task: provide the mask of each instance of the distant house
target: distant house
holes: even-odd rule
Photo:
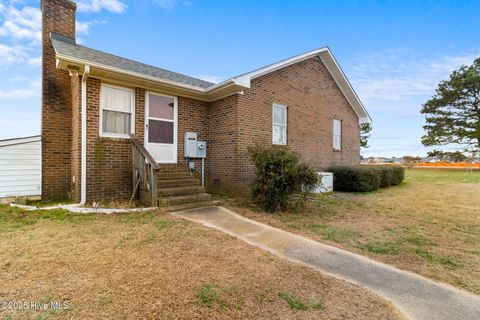
[[[329,49],[323,47],[232,78],[216,84],[78,45],[75,39],[75,3],[65,0],[43,0],[41,4],[43,22],[42,41],[43,46],[42,147],[42,189],[44,198],[70,197],[82,203],[86,202],[129,199],[132,194],[140,199],[163,205],[197,201],[209,198],[200,187],[200,177],[204,177],[205,191],[246,194],[255,173],[245,156],[248,147],[255,144],[287,146],[301,154],[303,160],[320,170],[333,164],[358,164],[360,157],[360,124],[371,121],[367,112]]]

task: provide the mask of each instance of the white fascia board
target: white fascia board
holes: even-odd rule
[[[224,81],[220,83],[206,89],[206,92],[209,93],[224,87],[233,83],[243,87],[247,89],[251,87],[251,80],[261,76],[275,71],[288,66],[310,58],[316,56],[320,53],[324,51],[328,50],[328,48],[321,48],[299,55],[295,56],[291,58],[272,64],[238,76],[232,78]]]
[[[372,123],[372,119],[368,116],[367,117],[363,117],[359,119],[359,123],[361,124],[365,124],[366,123],[370,124]]]
[[[261,68],[245,74],[238,77],[243,77],[248,76],[253,79],[278,70],[289,66],[302,61],[316,56],[320,54],[321,52],[328,51],[328,48],[318,48],[320,49],[313,50],[300,55],[295,56],[278,62]]]
[[[209,94],[222,89],[229,86],[234,85],[240,86],[246,89],[250,88],[251,81],[250,77],[246,76],[241,76],[229,79],[205,89],[205,94]]]
[[[95,68],[129,76],[150,81],[155,82],[173,87],[180,88],[189,92],[200,94],[205,96],[205,100],[209,101],[209,95],[217,91],[233,85],[237,85],[246,89],[250,88],[250,82],[249,78],[243,77],[239,77],[236,79],[230,79],[218,84],[205,89],[200,87],[188,85],[155,77],[127,71],[119,68],[111,67],[106,65],[95,63],[85,60],[63,55],[57,53],[56,57],[58,62],[57,67],[61,66],[61,62],[65,62],[66,64],[71,63],[84,66],[88,64],[91,68]],[[232,94],[236,93],[240,90],[235,90]]]
[[[211,93],[219,90],[225,87],[236,83],[232,80],[234,79],[229,79],[214,85],[205,89],[204,90],[206,94]]]

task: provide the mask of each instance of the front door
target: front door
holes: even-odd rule
[[[145,147],[158,163],[177,163],[177,143],[178,103],[176,97],[147,92],[146,94],[145,127]]]

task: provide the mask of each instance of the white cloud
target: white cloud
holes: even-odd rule
[[[399,156],[407,154],[418,155],[425,155],[429,149],[421,144],[421,137],[424,133],[422,126],[424,122],[424,116],[420,112],[423,103],[434,95],[439,82],[448,79],[451,73],[462,65],[470,65],[476,57],[480,56],[480,52],[459,52],[455,54],[434,55],[410,50],[386,50],[361,55],[354,61],[345,67],[352,84],[372,116],[374,120],[370,148],[361,150],[363,155],[387,156]],[[393,137],[400,133],[405,136],[398,139]]]
[[[169,11],[173,10],[176,6],[181,5],[182,5],[186,6],[191,5],[192,2],[189,0],[155,0],[156,3],[163,9]]]
[[[28,59],[28,55],[20,48],[5,45],[0,43],[0,70],[4,68],[6,68],[20,61],[23,62],[27,59]]]
[[[39,96],[40,94],[41,85],[41,81],[42,80],[38,79],[34,81],[33,81],[23,88],[6,90],[0,89],[0,99],[26,99]]]
[[[166,10],[171,10],[176,6],[178,1],[176,0],[156,0],[156,1],[160,6],[161,7]]]
[[[201,79],[206,81],[211,82],[216,84],[221,82],[222,80],[223,82],[223,78],[221,77],[216,76],[212,75],[195,75],[197,76],[193,76],[193,77]]]
[[[41,13],[39,9],[34,7],[26,6],[21,9],[20,10],[12,6],[0,5],[0,17],[2,17],[3,23],[0,27],[0,36],[7,37],[16,40],[29,40],[39,44],[41,40]]]
[[[0,70],[5,69],[11,66],[16,64],[27,63],[33,66],[41,66],[41,55],[35,56],[30,56],[29,53],[30,49],[19,45],[10,46],[0,43]]]
[[[40,46],[41,48],[41,12],[39,8],[28,6],[24,0],[11,0],[7,2],[0,2],[0,70],[8,68],[15,64],[26,63],[32,66],[37,67],[41,65]],[[87,11],[91,11],[108,10],[114,12],[123,12],[125,6],[121,1],[115,0],[91,0],[87,1],[79,2],[79,6]],[[77,34],[82,35],[87,35],[90,31],[92,26],[105,23],[105,21],[93,20],[94,21],[76,22]]]
[[[104,10],[109,11],[115,13],[123,13],[126,9],[126,5],[120,0],[82,0],[77,2],[77,7],[78,11],[83,12],[98,12]]]
[[[402,107],[403,103],[415,98],[433,95],[438,84],[442,79],[447,79],[452,71],[465,64],[471,64],[479,54],[465,54],[453,56],[446,56],[432,60],[422,59],[417,59],[413,53],[405,50],[400,51],[387,51],[361,56],[350,69],[351,71],[350,78],[359,95],[366,105],[375,108],[386,109],[394,107]]]
[[[88,34],[90,25],[90,22],[81,22],[77,21],[76,24],[76,33],[79,34]]]
[[[94,20],[92,21],[82,22],[76,21],[76,31],[77,35],[85,35],[89,33],[91,27],[95,25],[107,23],[103,19],[102,21]]]
[[[31,65],[34,66],[41,66],[42,58],[41,56],[36,56],[38,57],[32,57],[28,58],[27,62]]]

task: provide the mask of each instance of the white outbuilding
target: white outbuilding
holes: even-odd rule
[[[22,196],[41,196],[41,136],[30,137],[0,140],[0,198],[8,198]]]

